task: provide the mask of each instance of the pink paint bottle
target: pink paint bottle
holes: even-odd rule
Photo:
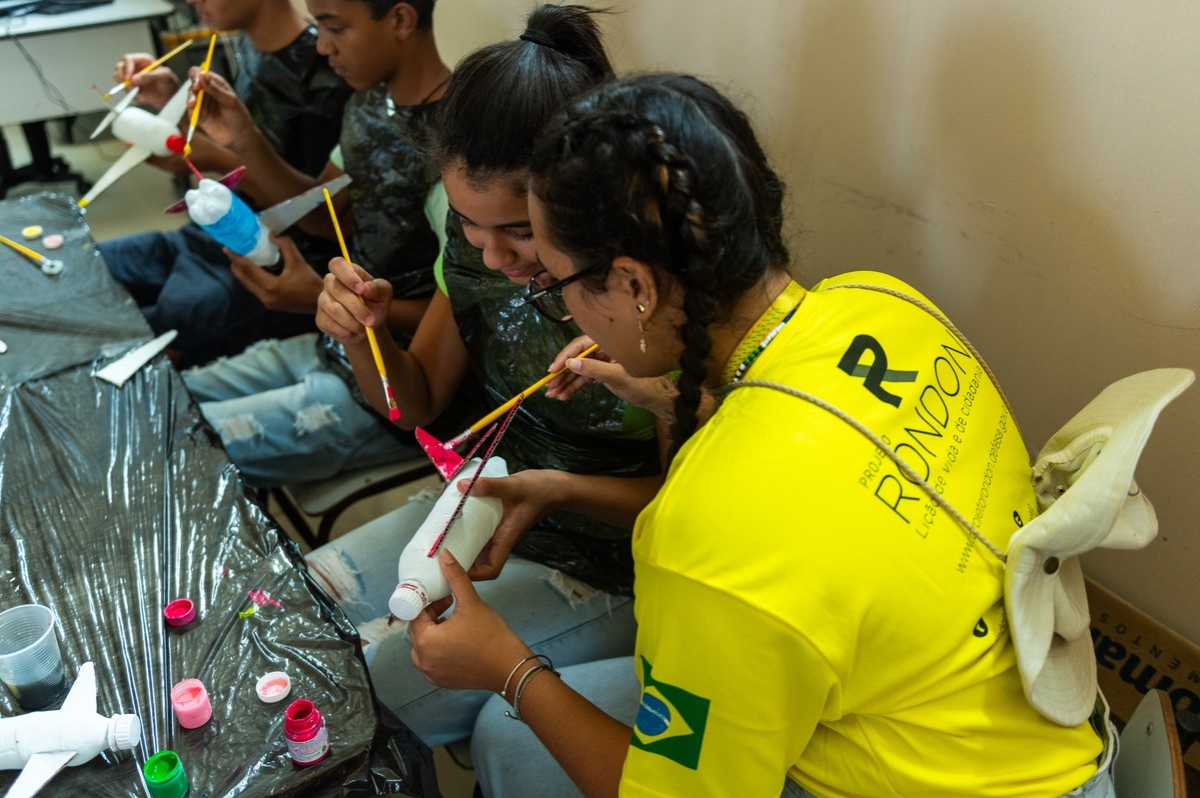
[[[193,729],[202,726],[212,718],[212,709],[210,699],[205,686],[199,679],[189,678],[181,681],[174,686],[170,695],[172,706],[179,722],[184,728]]]
[[[290,756],[297,765],[308,766],[316,763],[327,757],[330,751],[328,732],[321,714],[309,699],[298,699],[288,706],[285,712],[284,734]]]

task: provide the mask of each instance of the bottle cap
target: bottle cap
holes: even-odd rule
[[[141,723],[137,715],[129,714],[113,715],[109,720],[108,735],[108,749],[116,751],[130,750],[140,744],[141,734]]]
[[[212,711],[210,700],[204,684],[198,679],[191,678],[182,680],[173,687],[170,696],[173,709],[181,726],[190,729],[197,728],[203,725],[211,719]]]
[[[391,613],[401,620],[408,621],[415,619],[428,603],[426,591],[419,581],[411,580],[399,584],[393,593],[388,604]]]
[[[143,774],[151,798],[183,798],[189,789],[186,774],[177,754],[169,750],[163,750],[150,757],[143,767]]]
[[[291,681],[287,673],[282,671],[274,671],[266,674],[259,678],[256,684],[256,692],[259,699],[265,703],[275,703],[282,700],[290,693]]]
[[[190,599],[184,598],[179,598],[168,603],[163,613],[167,623],[172,626],[183,626],[195,619],[196,613],[194,604]]]

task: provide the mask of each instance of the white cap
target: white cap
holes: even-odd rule
[[[399,584],[389,600],[389,608],[392,614],[403,621],[412,621],[428,604],[427,593],[423,585],[417,580],[411,580]]]
[[[285,671],[274,671],[266,674],[259,678],[256,684],[256,693],[259,699],[265,703],[275,703],[282,700],[291,692],[291,679]]]
[[[141,734],[141,724],[138,716],[131,714],[113,715],[109,720],[108,735],[108,749],[116,751],[130,750],[140,744]]]
[[[1095,548],[1132,549],[1145,547],[1158,533],[1154,510],[1134,481],[1134,470],[1161,409],[1195,380],[1192,370],[1175,368],[1141,372],[1111,384],[1052,437],[1039,454],[1032,471],[1041,514],[1011,536],[1005,572],[1005,601],[1026,698],[1042,715],[1064,726],[1075,726],[1085,721],[1093,711],[1097,693],[1096,663],[1090,635],[1090,617],[1078,555]]]

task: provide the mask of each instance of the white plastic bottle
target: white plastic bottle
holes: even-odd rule
[[[0,770],[22,769],[35,753],[50,753],[60,751],[73,751],[77,754],[67,763],[72,766],[83,764],[106,750],[129,750],[140,740],[140,723],[135,715],[118,715],[108,718],[95,714],[80,714],[67,719],[55,716],[56,712],[34,712],[0,720]]]
[[[140,146],[157,156],[165,156],[183,151],[185,142],[179,131],[178,126],[135,106],[128,106],[112,120],[112,134],[122,141]]]
[[[278,263],[280,256],[279,248],[269,239],[269,232],[245,202],[227,187],[217,181],[205,178],[200,181],[198,188],[187,191],[185,197],[190,217],[224,246],[263,267],[270,267]]]
[[[413,620],[428,604],[450,595],[450,587],[441,571],[438,556],[428,557],[430,550],[462,497],[456,485],[463,479],[469,479],[479,468],[479,458],[474,458],[463,467],[459,475],[449,482],[427,518],[402,552],[398,567],[399,583],[389,601],[389,610],[400,620]],[[461,513],[447,533],[443,543],[464,568],[469,568],[500,522],[502,515],[501,500],[493,498],[480,498],[469,494]],[[502,477],[507,475],[507,465],[501,457],[491,457],[481,471],[483,477]]]
[[[12,717],[0,718],[0,770],[22,769],[35,754],[73,752],[74,756],[66,763],[71,766],[81,765],[106,750],[129,750],[138,745],[141,737],[141,725],[137,715],[123,714],[105,717],[96,712],[96,683],[93,663],[87,662],[81,668],[75,683],[60,709],[33,712]]]

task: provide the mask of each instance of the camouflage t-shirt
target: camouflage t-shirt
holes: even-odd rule
[[[346,105],[340,145],[345,170],[353,179],[348,189],[355,222],[349,244],[352,258],[375,277],[386,279],[393,284],[395,298],[411,299],[431,297],[435,287],[433,264],[439,252],[438,239],[425,215],[424,206],[429,190],[440,178],[436,164],[422,154],[437,107],[436,101],[408,107],[393,107],[383,85],[355,94]]]
[[[436,288],[433,266],[441,247],[424,209],[431,188],[441,179],[435,163],[421,155],[430,135],[437,102],[398,108],[390,102],[384,85],[380,85],[368,91],[356,93],[346,105],[340,143],[340,165],[353,179],[348,188],[355,226],[347,242],[353,260],[377,278],[387,279],[393,286],[394,298],[417,299],[430,297]],[[366,407],[371,407],[360,391],[342,345],[322,333],[318,338],[318,351],[327,364],[344,378],[356,401]],[[415,441],[411,432],[403,432],[379,415],[380,423],[388,432],[409,445]],[[402,347],[409,342],[408,336],[395,336]]]
[[[503,276],[484,268],[479,250],[467,243],[456,215],[450,214],[441,277],[464,343],[467,348],[487,409],[495,408],[542,377],[555,356],[581,332],[572,324],[560,325],[549,321],[523,302],[526,292]],[[553,468],[581,474],[636,476],[659,473],[660,465],[652,415],[621,401],[601,385],[592,384],[565,402],[547,398],[542,390],[524,400],[496,450],[505,459],[510,473],[530,468]],[[578,514],[562,512],[549,515],[523,536],[514,550],[523,557],[555,567],[598,588],[624,594],[632,592],[631,530],[612,526]]]
[[[344,106],[354,91],[329,67],[327,58],[317,53],[317,29],[310,26],[286,47],[276,52],[264,53],[255,50],[246,35],[239,33],[234,38],[234,52],[238,67],[234,83],[235,91],[247,107],[254,121],[273,147],[290,165],[311,176],[320,175],[340,137]]]
[[[253,120],[272,146],[291,166],[311,176],[317,176],[323,171],[340,136],[344,107],[354,90],[329,67],[327,58],[317,52],[317,28],[309,26],[285,48],[271,53],[258,52],[242,32],[235,35],[233,50],[238,67],[234,82],[235,91],[245,104]],[[324,273],[331,258],[338,254],[336,243],[304,232],[294,227],[285,231],[295,242],[307,261],[320,273]],[[243,198],[257,211],[262,208],[243,194]]]

